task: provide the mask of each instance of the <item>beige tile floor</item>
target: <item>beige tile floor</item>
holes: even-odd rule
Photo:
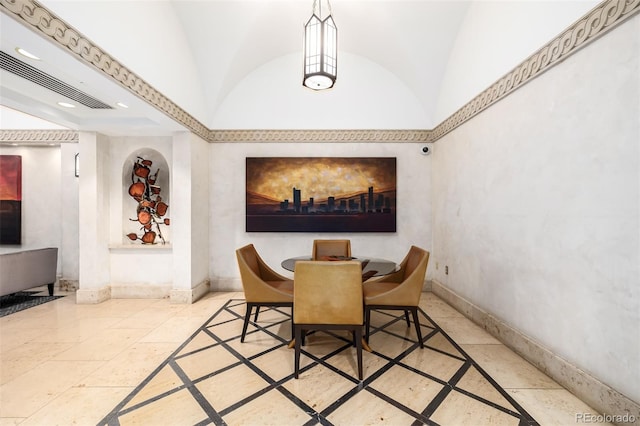
[[[242,299],[242,293],[211,293],[193,305],[171,305],[167,299],[115,299],[96,305],[76,305],[74,294],[0,319],[0,425],[96,425],[129,395],[184,342],[230,299]],[[577,414],[596,412],[431,293],[423,293],[421,308],[523,408],[541,425],[575,425]],[[187,425],[203,421],[192,396],[182,390],[119,418],[120,424]],[[223,417],[227,424],[302,424],[308,420],[297,407],[277,392],[269,392],[258,398],[260,404],[247,404]],[[381,404],[367,392],[360,392],[331,414],[330,421],[335,425],[386,424],[413,424],[413,419],[392,405]],[[254,372],[242,364],[224,373],[202,381],[198,386],[207,400],[221,406],[237,399],[233,392],[251,393],[258,389]],[[418,412],[409,390],[418,386],[426,394],[438,392],[432,381],[417,381],[406,386],[406,369],[394,366],[370,385]],[[440,425],[478,424],[477,417],[464,414],[483,412],[484,406],[458,392],[452,393],[430,418]],[[325,405],[332,401],[323,401],[324,390],[319,388],[331,370],[316,368],[307,370],[298,381],[288,381],[282,386],[292,393],[303,395],[314,404]],[[213,356],[192,356],[178,361],[182,370],[195,378],[212,369],[212,362],[222,365],[229,361],[227,352],[219,351]],[[293,355],[291,351],[274,351],[257,359],[255,364],[268,366],[272,375],[284,377],[290,375]],[[161,393],[178,380],[168,369],[158,372],[144,388],[145,392]],[[247,356],[260,350],[260,334],[255,332],[245,345],[233,340],[232,347]],[[426,368],[436,377],[454,368],[449,360],[432,357]],[[480,375],[470,371],[457,385],[473,392],[485,386]],[[379,358],[365,354],[365,376],[376,370]],[[427,351],[415,350],[405,362],[419,364]],[[343,377],[331,381],[333,390],[348,389],[350,385]],[[499,415],[492,415],[484,422],[492,424],[512,424]],[[499,403],[503,396],[485,388],[485,398]],[[217,334],[233,336],[238,330],[230,325],[227,331],[221,326]],[[235,385],[221,389],[215,383],[230,379]],[[208,344],[197,336],[188,346],[193,347]],[[372,336],[381,352],[386,350],[380,336]],[[350,365],[335,365],[338,369],[348,370]],[[258,406],[262,407],[257,415],[251,412]],[[340,364],[345,357],[329,362]],[[310,360],[303,357],[302,366]],[[136,397],[127,404],[135,405]]]

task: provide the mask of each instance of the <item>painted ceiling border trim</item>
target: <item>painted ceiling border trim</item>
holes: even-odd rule
[[[434,142],[560,62],[640,11],[640,0],[605,0],[572,25],[560,35],[547,44],[431,130],[211,130],[109,55],[87,38],[34,0],[0,0],[0,4],[12,17],[45,36],[133,93],[207,141],[216,143],[231,142]],[[0,141],[5,141],[5,131],[0,133]]]
[[[12,129],[10,130],[0,130],[0,143],[7,142],[40,143],[44,144],[53,143],[79,143],[79,132],[74,130],[60,130],[44,129],[40,130],[30,129]]]
[[[396,143],[409,142],[429,142],[431,130],[216,130],[212,130],[209,138],[209,142],[287,142],[310,143],[317,142],[328,143],[333,142],[337,143],[352,142],[385,143],[392,142]]]

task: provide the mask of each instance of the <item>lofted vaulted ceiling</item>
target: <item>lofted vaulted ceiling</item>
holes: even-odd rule
[[[184,128],[200,133],[237,123],[228,117],[239,114],[238,99],[245,103],[241,126],[248,129],[265,129],[264,115],[279,128],[341,128],[342,121],[279,121],[289,108],[301,110],[313,102],[321,113],[345,115],[338,105],[353,111],[353,128],[367,128],[366,116],[359,120],[357,113],[365,105],[377,104],[391,111],[398,106],[384,105],[392,93],[402,92],[409,101],[407,127],[426,130],[437,123],[436,108],[451,57],[473,1],[395,0],[335,0],[331,3],[339,34],[339,73],[337,86],[329,95],[313,93],[302,87],[302,29],[311,12],[312,0],[127,0],[123,1],[71,0],[47,0],[37,3],[32,0],[0,0],[0,45],[5,61],[17,60],[96,99],[110,107],[97,109],[81,105],[69,110],[57,104],[64,96],[3,68],[0,75],[0,100],[3,105],[72,129],[96,131],[110,135],[167,134]],[[594,1],[582,1],[562,18],[567,25],[593,6]],[[77,35],[87,45],[77,48],[59,28]],[[37,61],[24,58],[15,51],[19,46],[39,56]],[[93,57],[108,57],[108,65],[99,70]],[[271,117],[265,105],[271,105],[285,113]],[[528,34],[515,32],[504,36],[526,40]],[[513,0],[499,3],[526,4],[531,8],[536,2]],[[104,70],[117,63],[120,68],[115,76]],[[381,82],[391,93],[374,84],[383,77],[387,80]],[[118,102],[128,105],[127,109],[117,106]],[[551,35],[562,29],[553,27]],[[256,99],[257,110],[250,109]],[[260,104],[266,97],[270,103]]]

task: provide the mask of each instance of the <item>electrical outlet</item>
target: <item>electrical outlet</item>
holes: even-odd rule
[[[449,271],[449,270],[448,266],[445,266],[445,275],[448,275]]]
[[[439,268],[439,263],[437,262],[436,261],[435,266],[436,270],[440,269]]]

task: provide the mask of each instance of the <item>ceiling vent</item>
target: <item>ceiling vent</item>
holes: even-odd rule
[[[4,52],[0,51],[0,65],[2,69],[57,93],[88,107],[94,109],[114,109],[109,105],[104,103],[69,85],[23,62]]]

